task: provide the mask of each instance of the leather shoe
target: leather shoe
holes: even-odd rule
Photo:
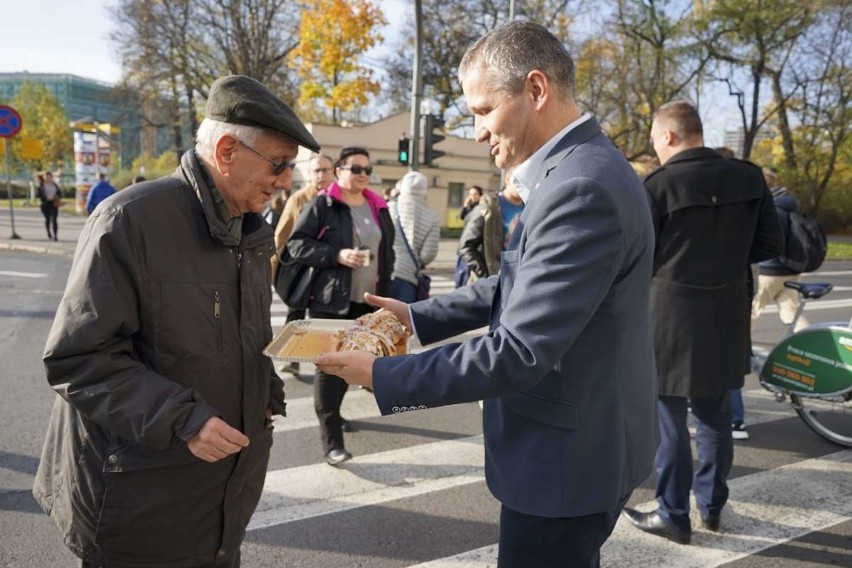
[[[704,528],[710,531],[715,532],[719,531],[720,521],[720,516],[712,516],[710,517],[701,517],[701,523]]]
[[[649,513],[643,513],[631,508],[625,508],[622,514],[634,525],[641,530],[673,541],[680,544],[689,544],[691,540],[691,531],[683,531],[667,523],[658,515],[656,511]]]
[[[345,448],[334,448],[327,453],[325,457],[328,464],[332,466],[336,466],[353,458],[352,454],[348,452]]]

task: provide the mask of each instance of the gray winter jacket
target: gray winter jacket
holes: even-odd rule
[[[82,232],[64,295],[43,353],[49,382],[57,394],[34,487],[35,498],[60,528],[68,548],[95,565],[120,568],[196,566],[234,558],[261,493],[273,435],[265,412],[283,413],[283,386],[262,350],[271,338],[269,258],[273,250],[272,231],[259,215],[245,214],[239,243],[217,217],[204,172],[193,151],[189,151],[173,176],[129,187],[96,209]],[[250,446],[212,465],[197,458],[187,449],[187,443],[212,416],[218,416],[250,438]]]

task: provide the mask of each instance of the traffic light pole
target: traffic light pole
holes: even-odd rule
[[[415,12],[415,55],[413,69],[411,107],[411,114],[409,164],[409,169],[414,172],[419,170],[420,113],[420,108],[423,95],[422,74],[422,38],[423,34],[422,5],[421,0],[415,0],[414,4]]]

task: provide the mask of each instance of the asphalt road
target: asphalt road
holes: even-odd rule
[[[344,403],[344,413],[358,429],[347,436],[347,446],[356,458],[338,470],[324,464],[313,409],[310,373],[297,378],[285,376],[290,416],[277,424],[265,495],[252,522],[243,549],[244,567],[391,567],[480,568],[494,565],[499,505],[490,495],[483,480],[480,411],[476,404],[466,404],[380,418],[370,393],[352,388]],[[832,445],[810,432],[787,404],[776,403],[750,376],[744,389],[751,440],[736,443],[735,465],[731,480],[731,502],[722,517],[723,532],[717,535],[696,531],[692,546],[683,547],[642,534],[620,523],[604,550],[603,566],[709,567],[716,566],[800,568],[825,565],[852,566],[852,452]],[[30,492],[54,395],[45,381],[40,356],[71,264],[68,257],[0,250],[0,421],[0,567],[46,568],[76,565],[51,522],[34,503]],[[809,275],[807,281],[831,280],[836,290],[824,300],[811,303],[806,311],[810,321],[847,320],[852,316],[852,261],[824,265],[823,274]],[[753,335],[757,344],[773,345],[784,333],[776,314],[771,310],[760,319]],[[649,479],[631,498],[632,505],[653,506],[653,479]],[[437,274],[432,284],[437,294],[451,287],[447,274]],[[274,305],[273,324],[280,325],[284,317],[284,306]]]

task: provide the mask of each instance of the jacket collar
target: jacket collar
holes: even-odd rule
[[[370,206],[371,211],[376,222],[379,223],[379,213],[381,209],[388,209],[388,204],[383,198],[369,188],[365,188],[363,194]],[[324,192],[329,199],[344,203],[342,196],[342,190],[335,180]]]
[[[664,165],[665,166],[676,163],[698,159],[705,159],[709,158],[716,159],[725,159],[713,149],[702,146],[684,150],[671,157]]]
[[[552,170],[568,155],[578,146],[588,141],[602,132],[599,122],[593,116],[571,130],[555,145],[544,162],[545,178],[549,175]]]
[[[178,171],[179,175],[192,187],[198,199],[211,237],[225,246],[240,246],[245,249],[255,241],[254,237],[263,238],[263,227],[268,226],[259,214],[247,213],[243,215],[243,238],[239,240],[235,239],[229,232],[225,223],[220,220],[216,212],[216,205],[210,190],[211,181],[203,163],[193,150],[189,150],[182,156]]]

